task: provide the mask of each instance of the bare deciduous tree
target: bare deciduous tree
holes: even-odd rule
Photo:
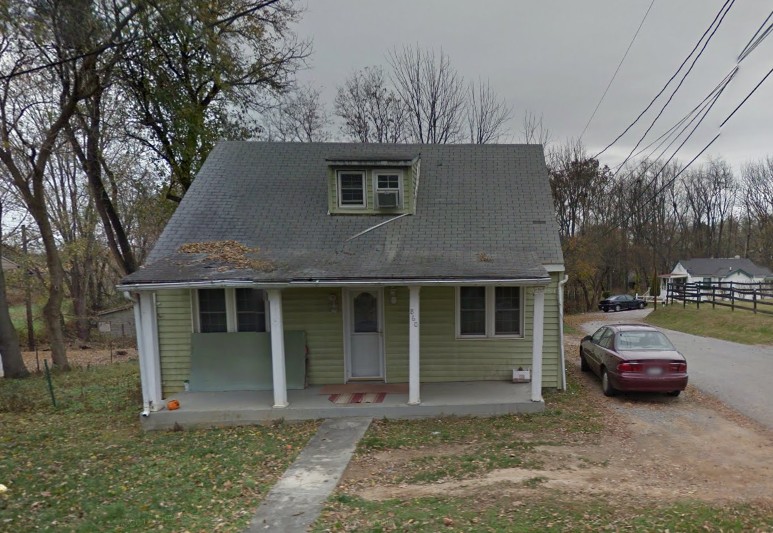
[[[522,129],[523,139],[526,144],[541,144],[546,147],[551,143],[552,139],[550,131],[544,126],[542,114],[538,117],[530,111],[526,110],[523,117]]]
[[[309,86],[301,86],[294,91],[282,97],[276,106],[265,115],[267,135],[270,140],[274,140],[294,142],[325,142],[329,137],[329,117],[320,98],[321,94],[319,90]]]
[[[766,265],[771,265],[773,261],[773,248],[770,244],[773,240],[773,157],[768,157],[763,160],[747,163],[742,169],[743,190],[742,194],[746,221],[746,234],[744,238],[744,245],[745,255],[753,257]]]
[[[401,49],[393,49],[387,57],[392,69],[392,79],[396,89],[407,109],[412,141],[424,144],[443,144],[463,141],[467,91],[463,77],[451,66],[448,56],[441,51],[439,55],[419,48],[405,47]]]
[[[476,144],[496,143],[505,132],[506,124],[512,116],[512,108],[503,99],[499,99],[488,81],[484,83],[480,78],[477,85],[472,82],[469,86],[467,112],[467,121],[471,143]]]
[[[398,143],[404,141],[407,131],[407,110],[399,95],[386,86],[385,76],[381,67],[367,67],[353,73],[338,90],[335,99],[335,114],[343,120],[341,131],[347,137],[357,142],[370,143]]]

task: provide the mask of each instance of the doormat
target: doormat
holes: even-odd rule
[[[319,394],[325,395],[353,393],[383,393],[408,394],[408,384],[391,384],[371,382],[351,382],[346,384],[329,385],[325,385],[320,388]]]
[[[383,393],[353,393],[333,394],[329,396],[329,401],[335,404],[359,404],[382,403],[387,394],[382,392]]]

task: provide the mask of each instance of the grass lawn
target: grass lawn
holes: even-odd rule
[[[448,418],[410,421],[376,420],[358,446],[357,456],[367,473],[338,486],[312,530],[317,532],[336,531],[515,531],[519,532],[576,531],[767,531],[773,523],[771,508],[740,503],[711,504],[701,501],[664,499],[660,501],[638,500],[635,493],[623,498],[580,492],[575,493],[539,488],[547,479],[536,476],[520,482],[526,495],[515,497],[503,490],[515,482],[503,480],[487,489],[476,486],[475,481],[498,469],[509,468],[540,469],[540,453],[535,447],[593,446],[602,442],[606,435],[620,429],[604,418],[603,395],[589,393],[576,374],[580,371],[572,365],[569,370],[569,388],[566,392],[546,391],[546,409],[543,414],[502,416],[490,418]],[[408,484],[416,488],[416,495],[370,500],[363,496],[370,486],[403,489]],[[431,496],[421,495],[421,486],[430,487],[443,482],[456,487],[458,492],[444,496],[443,489],[434,490]],[[599,478],[598,483],[611,483],[616,473],[610,471],[609,478]],[[386,454],[397,459],[399,464],[378,459]],[[467,495],[461,498],[457,489],[467,487]]]
[[[702,304],[699,310],[695,305],[689,304],[685,307],[678,304],[669,306],[660,306],[645,319],[650,324],[665,328],[692,334],[717,338],[740,343],[754,345],[773,345],[773,316],[742,310],[732,310],[728,308],[718,306],[712,309],[710,304]]]
[[[569,335],[582,336],[582,333],[577,329],[570,324],[565,321],[564,324],[564,333],[565,335]]]
[[[22,341],[26,340],[27,331],[26,312],[26,308],[24,304],[10,307],[9,308],[11,319]],[[39,304],[32,304],[33,328],[36,335],[40,335],[44,332],[45,326],[42,315],[42,310],[43,306]]]
[[[58,407],[53,409],[43,376],[22,380],[0,380],[0,480],[9,490],[0,496],[0,531],[147,531],[151,530],[190,531],[243,531],[264,496],[317,429],[317,422],[195,431],[142,433],[137,419],[141,401],[137,361],[132,361],[55,374],[53,378]]]

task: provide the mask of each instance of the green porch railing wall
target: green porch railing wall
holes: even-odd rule
[[[191,366],[189,384],[191,392],[214,392],[244,390],[273,390],[271,333],[240,332],[238,333],[191,333]],[[286,331],[284,335],[287,389],[304,389],[306,380],[306,339],[304,331]]]

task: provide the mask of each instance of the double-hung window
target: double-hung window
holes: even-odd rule
[[[224,289],[198,289],[197,294],[197,331],[203,333],[226,332],[267,332],[266,309],[263,291],[249,288]]]
[[[515,337],[523,337],[523,293],[521,287],[470,286],[457,288],[457,337],[464,338]]]
[[[338,187],[339,207],[350,208],[365,208],[367,204],[366,202],[365,173],[362,171],[338,171],[337,176]]]
[[[383,209],[398,208],[402,207],[402,172],[398,171],[376,171],[374,174],[376,207]]]

